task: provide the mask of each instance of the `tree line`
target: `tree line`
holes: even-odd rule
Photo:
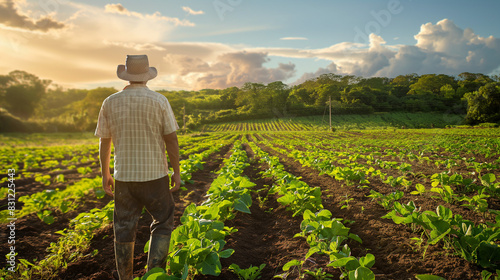
[[[351,75],[325,74],[297,85],[291,86],[278,81],[267,84],[249,82],[240,87],[231,87],[223,89],[205,89],[197,91],[180,91],[158,90],[168,98],[180,125],[184,124],[193,130],[201,124],[247,119],[292,117],[324,114],[330,105],[334,114],[370,114],[376,112],[441,112],[466,115],[465,124],[475,124],[487,122],[494,123],[500,122],[500,76],[465,72],[455,76],[440,74],[429,74],[421,75],[413,74],[401,75],[394,78],[380,77],[363,78]],[[32,126],[26,130],[60,131],[92,131],[95,126],[102,101],[108,96],[118,91],[114,88],[101,87],[94,89],[66,89],[24,71],[17,70],[0,76],[0,116],[0,131],[9,130],[8,126],[21,127],[16,121]]]

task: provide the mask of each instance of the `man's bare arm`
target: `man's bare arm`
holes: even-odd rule
[[[114,182],[113,178],[110,173],[110,167],[109,169],[110,164],[111,148],[112,138],[100,138],[99,147],[99,154],[101,169],[102,181],[102,185],[105,193],[111,196],[114,196],[113,192],[114,188]]]
[[[181,183],[180,176],[179,151],[178,138],[175,132],[163,136],[166,147],[167,152],[171,166],[174,172],[171,178],[171,183],[172,187],[170,191],[173,192],[177,191],[180,187]]]

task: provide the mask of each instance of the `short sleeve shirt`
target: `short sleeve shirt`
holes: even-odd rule
[[[179,128],[170,105],[166,97],[141,85],[130,85],[125,89],[110,96],[104,100],[100,111],[95,135],[101,138],[111,138],[114,146],[114,179],[125,182],[143,182],[158,179],[168,174],[168,168],[164,141],[163,136],[174,132]]]

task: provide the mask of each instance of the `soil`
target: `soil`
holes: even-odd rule
[[[272,155],[278,156],[288,172],[299,177],[310,186],[321,188],[324,208],[330,210],[335,218],[341,218],[352,234],[357,234],[362,240],[363,244],[350,240],[348,244],[353,256],[361,257],[369,253],[374,255],[376,261],[372,269],[378,279],[414,279],[417,274],[433,274],[449,279],[481,279],[482,268],[466,261],[449,250],[444,250],[442,244],[429,246],[423,258],[424,249],[410,239],[420,237],[420,233],[413,232],[408,226],[394,224],[391,220],[382,218],[388,211],[367,197],[371,188],[383,193],[393,192],[388,185],[376,180],[370,180],[370,188],[359,188],[354,185],[348,186],[327,175],[320,175],[318,171],[302,165],[286,155],[278,153],[270,147],[259,144],[262,149]],[[193,279],[239,279],[234,273],[227,269],[233,262],[243,268],[265,264],[261,279],[272,279],[275,275],[284,273],[282,269],[283,265],[293,259],[303,260],[309,248],[305,239],[293,236],[300,232],[301,215],[295,217],[276,201],[277,196],[267,194],[274,180],[262,176],[261,172],[267,169],[267,165],[259,163],[250,147],[245,144],[251,165],[244,170],[244,175],[250,178],[256,185],[252,193],[253,203],[250,209],[252,214],[238,213],[234,219],[225,222],[225,226],[232,227],[239,230],[227,237],[225,247],[236,250],[231,257],[221,260],[223,268],[219,277],[198,275]],[[79,213],[106,205],[110,198],[90,199],[96,196],[91,193],[88,200],[78,209],[59,216],[54,224],[47,225],[40,221],[35,214],[16,220],[16,250],[18,257],[31,261],[43,258],[46,254],[45,249],[60,236],[54,232],[67,228],[70,220]],[[97,231],[84,257],[70,264],[59,272],[55,279],[110,280],[115,267],[112,224]],[[199,204],[206,199],[204,195],[217,175],[213,173],[220,168],[223,160],[229,156],[231,145],[227,145],[209,159],[203,169],[192,174],[193,184],[186,184],[187,191],[175,192],[176,211],[175,216],[177,226],[185,207],[191,203]],[[147,213],[140,218],[136,239],[134,265],[134,278],[144,275],[147,256],[143,251],[144,246],[149,239],[150,217]],[[328,261],[325,256],[315,254],[303,264],[306,269],[322,268],[326,272],[332,275],[331,279],[339,279],[341,275],[338,269],[327,267]],[[419,206],[426,210],[434,210],[437,202],[429,196],[422,196],[415,199]],[[446,205],[467,218],[478,222],[481,218],[464,208]],[[41,190],[35,181],[26,181],[22,190],[24,195]],[[287,279],[298,279],[298,270],[293,270]],[[7,246],[0,246],[0,255],[9,253]],[[1,240],[7,240],[8,231],[4,230],[0,236]],[[347,207],[341,208],[347,198],[352,198]],[[98,175],[95,164],[91,176]],[[89,254],[97,249],[99,253],[93,257]],[[304,279],[314,279],[307,275]]]

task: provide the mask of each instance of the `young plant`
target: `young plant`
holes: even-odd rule
[[[348,279],[353,280],[375,280],[375,274],[370,269],[375,263],[375,257],[371,254],[367,254],[366,256],[358,259],[352,256],[346,257],[336,260],[327,266],[332,266],[340,269],[343,273],[341,277],[342,278],[348,275]]]
[[[441,198],[442,200],[451,204],[459,200],[457,195],[454,192],[452,188],[448,185],[441,185],[443,186],[438,186],[431,188],[431,192],[434,192],[439,194],[439,197],[433,196],[433,198]]]
[[[252,264],[249,268],[245,269],[242,269],[237,265],[233,263],[233,264],[230,265],[228,269],[236,274],[240,280],[251,280],[260,279],[261,277],[261,272],[267,264],[262,264],[259,266],[252,266]]]
[[[416,184],[415,188],[416,190],[411,192],[410,194],[415,195],[422,195],[426,190],[424,185],[420,184]]]
[[[340,202],[341,208],[341,209],[345,209],[345,208],[349,209],[350,207],[349,202],[353,200],[353,198],[349,198],[349,196],[347,193],[345,196],[345,199]]]
[[[377,203],[386,209],[391,209],[393,206],[394,202],[400,199],[404,196],[404,192],[400,191],[396,191],[392,193],[385,195],[382,194],[374,190],[370,190],[370,195],[367,196],[372,198],[372,200],[376,200]]]

